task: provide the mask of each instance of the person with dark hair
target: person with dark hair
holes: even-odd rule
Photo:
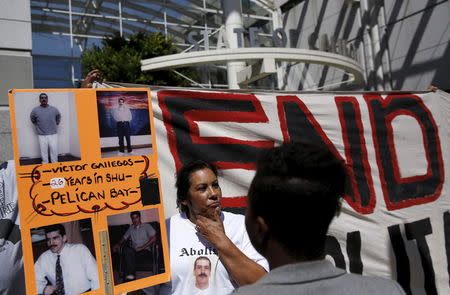
[[[58,109],[48,104],[48,95],[42,92],[39,96],[40,105],[35,107],[30,114],[30,119],[34,126],[35,126],[38,137],[41,155],[42,164],[49,163],[49,150],[50,152],[50,162],[53,163],[58,162],[58,141],[57,130],[61,120],[61,115]]]
[[[56,224],[45,227],[44,229],[49,249],[39,256],[35,264],[35,274],[36,278],[37,294],[70,295],[80,294],[88,291],[98,289],[99,285],[98,273],[96,261],[88,248],[82,244],[73,244],[67,243],[67,238],[65,229],[62,224]]]
[[[121,253],[124,264],[125,279],[128,281],[134,280],[136,275],[136,261],[140,259],[145,259],[145,256],[152,255],[150,246],[155,243],[157,238],[155,229],[149,223],[142,223],[141,218],[141,213],[138,211],[134,211],[129,214],[132,222],[132,223],[119,242],[113,246],[113,251],[117,252],[122,244],[129,240],[131,244],[126,244]]]
[[[130,135],[130,122],[132,119],[132,115],[129,107],[125,103],[123,96],[118,99],[118,107],[114,108],[112,114],[117,126],[117,132],[119,143],[119,152],[123,154],[125,150],[124,143],[124,138],[126,139],[127,145],[127,151],[128,153],[132,152],[131,142]]]
[[[348,274],[345,270],[334,267],[329,261],[325,260],[325,244],[327,231],[332,220],[339,212],[342,198],[344,194],[346,179],[346,171],[342,163],[329,151],[316,146],[298,143],[286,143],[281,146],[270,149],[261,157],[257,164],[257,170],[249,189],[245,224],[253,246],[268,260],[271,271],[259,281],[254,284],[240,288],[231,294],[233,295],[270,294],[356,294],[360,295],[383,294],[400,295],[405,293],[396,282],[386,279],[369,277],[353,274]]]
[[[244,216],[221,211],[221,204],[222,192],[219,184],[217,169],[211,164],[205,161],[197,160],[187,164],[180,169],[177,175],[176,185],[177,189],[177,205],[181,213],[171,217],[168,221],[171,271],[171,283],[162,287],[161,294],[201,294],[210,293],[208,294],[224,295],[230,293],[237,286],[253,283],[265,274],[268,267],[265,259],[258,254],[249,241],[244,225]],[[192,260],[199,257],[204,257],[208,258],[214,271],[209,280],[208,288],[200,291],[193,289]]]

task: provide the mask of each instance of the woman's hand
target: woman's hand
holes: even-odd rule
[[[216,208],[213,210],[209,211],[204,215],[195,215],[196,223],[196,230],[207,240],[219,251],[222,247],[226,247],[226,244],[231,242],[226,235],[224,228],[223,223],[220,217],[220,208]]]
[[[214,211],[210,210],[204,214],[195,216],[196,220],[196,230],[216,248],[219,258],[231,276],[237,284],[241,286],[253,283],[262,277],[267,272],[261,266],[249,258],[237,248],[235,244],[226,236],[223,223],[220,217],[220,208],[215,208]]]

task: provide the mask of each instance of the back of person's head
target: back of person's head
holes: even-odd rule
[[[343,164],[327,149],[323,149],[317,146],[299,143],[286,143],[278,147],[273,148],[263,153],[257,164],[257,171],[249,190],[249,204],[255,217],[261,216],[267,225],[269,233],[275,239],[293,256],[306,260],[312,260],[322,258],[324,254],[324,248],[326,235],[330,222],[340,209],[341,199],[345,191],[346,173]]]
[[[218,174],[217,168],[212,164],[208,162],[201,160],[194,160],[184,165],[178,172],[176,176],[176,183],[175,185],[177,189],[177,198],[176,202],[180,212],[183,213],[189,212],[187,206],[182,204],[182,202],[189,199],[188,192],[191,184],[190,179],[191,175],[198,170],[209,169],[217,176]]]
[[[52,225],[51,225],[44,227],[44,231],[46,235],[47,234],[54,231],[58,231],[61,236],[67,235],[64,227],[62,224],[54,224]]]

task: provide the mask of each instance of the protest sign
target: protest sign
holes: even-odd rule
[[[9,94],[21,222],[21,227],[27,294],[40,294],[46,290],[64,290],[65,294],[117,294],[142,288],[168,281],[170,275],[164,214],[160,194],[160,175],[149,89],[112,89],[102,90],[84,89],[50,90],[12,90]]]

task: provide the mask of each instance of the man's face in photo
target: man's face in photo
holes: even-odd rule
[[[39,97],[40,105],[44,107],[46,107],[48,104],[48,97],[47,95],[43,93],[43,95],[42,93]]]
[[[67,240],[66,235],[62,236],[58,230],[54,231],[53,231],[46,234],[47,242],[48,247],[50,248],[51,252],[55,253],[60,254],[63,248],[65,243]]]
[[[135,214],[131,215],[132,224],[135,226],[137,226],[141,224],[141,218],[138,214]]]
[[[124,98],[123,100],[122,98],[118,100],[120,106],[124,104]]]
[[[211,272],[211,264],[208,258],[203,258],[198,260],[197,260],[194,266],[194,275],[196,279],[196,285],[197,287],[201,286],[205,286],[201,289],[205,289],[209,287],[209,279]]]

